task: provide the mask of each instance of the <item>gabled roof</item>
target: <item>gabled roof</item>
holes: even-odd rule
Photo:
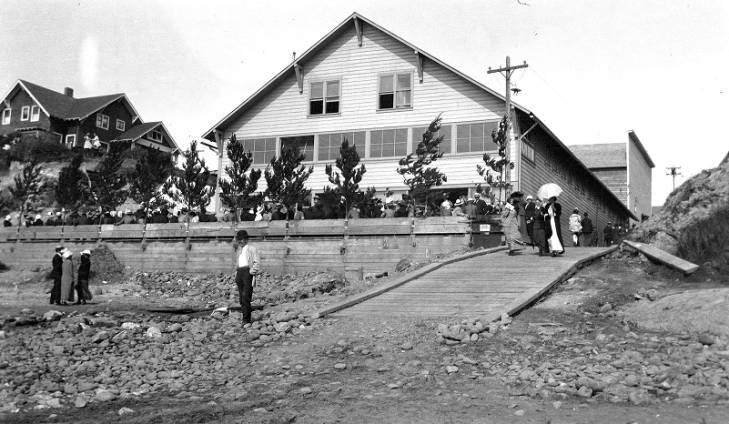
[[[133,143],[139,141],[143,137],[155,129],[159,127],[162,129],[166,136],[170,141],[170,145],[168,147],[173,150],[179,150],[178,146],[173,138],[162,122],[158,121],[159,122],[152,122],[139,124],[132,127],[112,140],[110,142],[128,141]]]
[[[577,157],[581,161],[590,169],[611,168],[623,168],[627,167],[626,143],[605,143],[603,144],[573,145],[568,147]]]
[[[439,59],[370,20],[355,11],[342,22],[287,66],[248,98],[202,135],[202,137],[214,141],[214,131],[228,125],[249,107],[271,90],[275,85],[296,72],[294,67],[298,64],[303,64],[312,56],[324,48],[328,42],[345,30],[354,28],[355,20],[360,24],[365,23],[373,27],[412,49],[427,59],[445,68],[499,99],[506,100],[502,95]],[[512,105],[517,109],[527,113],[531,113],[526,109],[512,101]]]
[[[106,95],[82,98],[76,98],[57,92],[36,84],[20,79],[11,91],[11,93],[15,90],[20,88],[26,91],[38,104],[45,113],[49,116],[64,120],[79,119],[84,119],[117,100],[123,100],[135,116],[135,120],[141,120],[139,114],[124,93]]]
[[[628,134],[629,136],[629,140],[634,142],[636,146],[641,153],[648,164],[652,168],[656,167],[652,160],[647,151],[633,130],[630,130]]]

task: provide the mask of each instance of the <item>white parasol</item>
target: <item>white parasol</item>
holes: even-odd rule
[[[541,199],[546,200],[552,197],[557,197],[561,195],[563,191],[559,185],[552,183],[548,183],[541,186],[538,191],[537,196]]]

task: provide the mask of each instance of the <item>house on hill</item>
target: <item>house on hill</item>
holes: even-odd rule
[[[118,141],[130,141],[133,147],[137,145],[172,152],[178,149],[176,142],[161,122],[144,123],[127,96],[123,93],[81,98],[75,98],[73,89],[68,87],[61,93],[24,80],[18,80],[2,100],[0,120],[0,135],[17,133],[21,140],[30,136],[36,138],[65,144],[69,147],[83,147],[86,135],[96,135],[102,144],[106,144]]]
[[[398,160],[415,149],[426,127],[436,116],[441,115],[444,156],[434,164],[447,175],[447,182],[438,188],[471,195],[482,178],[475,171],[484,153],[498,153],[490,135],[505,113],[505,100],[501,95],[460,71],[359,14],[355,12],[203,134],[204,138],[215,142],[218,147],[220,170],[226,167],[225,144],[234,133],[253,154],[254,166],[263,167],[288,144],[297,145],[305,154],[307,162],[315,167],[307,185],[317,194],[329,184],[323,168],[336,159],[343,137],[355,144],[367,168],[361,187],[374,187],[382,194],[387,187],[397,195],[407,191],[402,179],[396,172]],[[625,222],[634,215],[532,112],[516,104],[511,112],[515,140],[510,147],[510,156],[516,164],[510,176],[513,189],[534,195],[542,184],[553,181],[565,189],[560,201],[567,212],[575,207],[591,213],[600,230],[607,221]],[[564,213],[562,229],[567,229],[568,213]],[[265,190],[265,180],[261,179],[258,187]]]
[[[656,166],[634,131],[629,131],[627,140],[623,143],[613,143],[582,145],[573,145],[569,147],[574,153],[638,218],[650,217],[653,213],[651,200],[652,184],[652,169]]]

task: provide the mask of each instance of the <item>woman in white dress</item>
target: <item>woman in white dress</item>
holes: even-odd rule
[[[553,256],[564,253],[564,246],[561,234],[561,225],[560,221],[561,215],[561,206],[557,201],[557,197],[553,197],[548,200],[547,207],[547,213],[549,220],[548,229],[550,230],[551,234],[548,239],[549,250]]]

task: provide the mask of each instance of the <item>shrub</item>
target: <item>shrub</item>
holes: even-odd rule
[[[13,161],[28,162],[33,159],[39,162],[61,161],[70,158],[72,152],[63,145],[57,142],[34,139],[29,139],[13,145],[9,151],[9,158]]]

